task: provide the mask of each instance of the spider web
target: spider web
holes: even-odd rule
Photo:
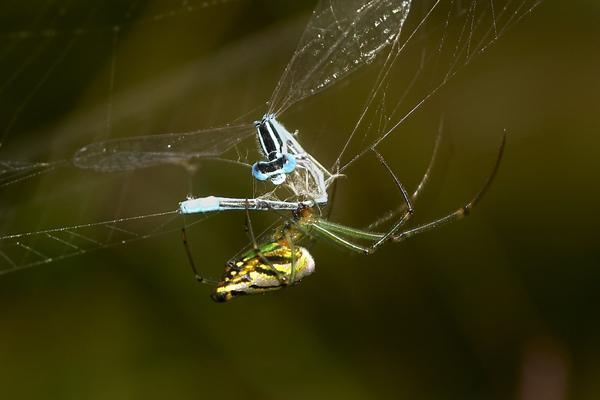
[[[174,209],[188,195],[253,196],[257,189],[247,168],[257,159],[255,144],[249,140],[221,157],[230,163],[209,160],[198,165],[162,166],[110,175],[79,170],[70,163],[76,150],[92,142],[119,137],[184,132],[259,118],[263,109],[256,111],[270,96],[305,27],[313,1],[298,2],[305,13],[297,19],[273,26],[253,22],[281,18],[277,9],[255,9],[256,2],[222,0],[209,2],[195,1],[70,2],[60,1],[26,6],[15,0],[0,5],[0,203],[0,275],[161,235],[176,235],[183,225],[203,222],[208,216],[191,217],[184,221]],[[328,165],[338,164],[344,171],[371,148],[397,133],[402,122],[540,3],[539,0],[413,1],[407,22],[391,47],[345,81],[350,88],[369,82],[351,120],[355,130],[341,132],[327,149]],[[315,101],[313,96],[290,109],[291,117],[302,118],[302,103]],[[319,146],[305,146],[310,152]],[[253,10],[260,19],[247,14]]]

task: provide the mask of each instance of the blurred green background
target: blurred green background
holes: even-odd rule
[[[395,131],[379,148],[409,191],[418,183],[428,163],[443,114],[444,142],[436,175],[416,207],[415,222],[426,222],[455,209],[473,196],[489,174],[503,130],[508,140],[497,179],[470,218],[388,247],[369,257],[354,255],[320,242],[313,249],[318,272],[293,289],[216,304],[209,299],[210,288],[194,282],[178,231],[185,221],[177,216],[164,234],[0,276],[0,383],[2,398],[103,399],[243,397],[249,399],[309,398],[504,399],[600,399],[600,235],[595,231],[600,222],[594,210],[598,196],[600,108],[600,4],[594,1],[544,2],[506,33]],[[43,162],[67,159],[84,144],[110,137],[190,131],[228,123],[243,115],[244,122],[257,119],[294,50],[316,1],[311,0],[279,1],[232,1],[204,7],[199,3],[158,0],[138,2],[4,2],[0,9],[0,113],[1,159]],[[118,174],[101,174],[65,166],[12,183],[14,178],[5,179],[0,190],[1,236],[172,210],[187,194],[237,196],[252,195],[248,168],[207,161],[191,179],[181,167],[169,166]],[[302,144],[327,166],[331,166],[363,103],[369,69],[287,110],[284,121],[289,128],[302,127]],[[368,155],[348,168],[338,186],[332,220],[361,228],[400,202],[392,182],[374,158]],[[230,212],[207,218],[187,217],[189,239],[196,264],[207,276],[220,277],[224,263],[248,243],[243,213]],[[163,220],[145,219],[136,228],[149,234]],[[253,225],[264,228],[272,214],[253,215]],[[242,150],[231,158],[253,159]]]

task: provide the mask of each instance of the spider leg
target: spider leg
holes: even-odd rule
[[[386,235],[381,233],[367,231],[349,227],[322,219],[317,219],[311,223],[311,226],[318,236],[325,237],[342,246],[350,250],[367,255],[368,248],[355,243],[353,240],[368,240],[372,241],[379,240]]]
[[[392,238],[396,233],[411,217],[414,211],[412,204],[407,192],[395,174],[387,164],[382,155],[373,148],[373,152],[392,177],[403,196],[406,206],[400,218],[394,224],[390,230],[372,245],[364,250],[365,255],[371,254],[376,251],[377,248]]]
[[[328,206],[326,212],[324,216],[322,211],[319,207],[319,215],[321,215],[321,219],[328,220],[332,212],[335,201],[335,195],[336,197],[338,179],[336,178],[331,185],[331,190],[330,188],[331,194],[328,198],[329,198]],[[311,237],[311,242],[310,240],[309,244],[305,247],[310,251],[317,241],[317,237],[313,235],[306,233],[304,236]],[[339,165],[336,161],[335,169],[335,173],[333,173],[333,176],[338,177],[346,176],[339,174]]]
[[[433,153],[426,171],[417,187],[410,198],[411,203],[415,203],[428,182],[437,157],[441,142],[443,129],[443,117],[441,118]],[[394,218],[398,215],[406,210],[406,203],[394,210],[383,216],[366,228],[368,230],[373,230],[378,226]]]
[[[196,280],[199,282],[214,285],[215,285],[219,282],[216,281],[204,278],[198,274],[197,270],[194,264],[188,245],[186,235],[185,228],[182,228],[182,236],[184,248],[189,261]]]
[[[286,232],[284,236],[287,242],[291,252],[291,269],[289,283],[290,285],[294,284],[296,276],[296,262],[297,262],[294,242],[289,232]]]
[[[413,213],[413,209],[411,201],[407,192],[397,177],[388,165],[382,155],[378,153],[375,149],[371,149],[379,160],[389,172],[403,196],[406,205],[402,215],[387,233],[372,232],[367,230],[353,228],[328,221],[322,218],[317,218],[311,222],[311,226],[316,233],[329,239],[351,250],[368,255],[373,253],[380,246],[388,241],[406,223]],[[367,247],[354,243],[353,239],[376,241],[371,246]]]
[[[255,238],[250,217],[248,203],[246,203],[246,209],[245,207],[246,216],[247,230],[250,236],[251,241],[253,249],[256,254],[261,260],[264,264],[269,266],[272,270],[274,272],[277,274],[278,278],[281,282],[285,282],[287,280],[283,274],[278,270],[274,267],[270,260],[266,257],[264,255],[260,249]],[[295,271],[293,271],[293,272],[295,276]]]
[[[353,251],[369,255],[376,251],[381,245],[387,242],[399,242],[413,236],[467,216],[485,193],[491,184],[499,167],[505,143],[505,134],[501,142],[498,155],[492,172],[483,186],[472,200],[467,204],[454,212],[434,221],[406,231],[398,232],[413,214],[412,202],[403,186],[397,177],[389,167],[382,156],[375,149],[371,149],[390,174],[401,192],[406,204],[402,215],[387,233],[383,233],[349,227],[320,218],[315,218],[308,223],[317,236],[325,237]],[[364,240],[373,241],[372,245],[368,247],[357,244],[355,240]]]
[[[498,170],[505,144],[506,139],[506,135],[504,134],[500,145],[498,154],[495,165],[492,172],[483,186],[473,199],[467,204],[450,214],[436,220],[417,227],[391,236],[389,239],[392,242],[399,242],[407,239],[417,234],[425,232],[451,222],[457,220],[461,219],[469,215],[471,211],[485,193],[491,184]]]
[[[421,181],[413,193],[411,197],[411,202],[415,203],[419,195],[427,183],[434,165],[435,160],[436,160],[441,141],[443,129],[443,115],[440,123],[432,157],[425,173]]]

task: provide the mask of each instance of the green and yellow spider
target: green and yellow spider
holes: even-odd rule
[[[184,245],[196,279],[200,282],[210,284],[215,286],[210,298],[218,302],[225,302],[242,295],[259,294],[282,289],[296,284],[315,271],[315,261],[307,249],[297,244],[304,239],[327,238],[353,251],[367,255],[374,253],[383,244],[389,242],[399,242],[413,236],[467,216],[489,187],[498,169],[505,143],[503,136],[494,168],[484,185],[471,201],[457,210],[443,217],[411,229],[400,231],[413,213],[413,203],[428,177],[433,160],[414,194],[409,197],[404,187],[379,153],[373,148],[373,152],[392,177],[401,193],[405,203],[401,209],[400,216],[387,233],[376,232],[354,228],[332,222],[316,214],[310,206],[300,205],[285,223],[273,231],[261,244],[257,244],[253,234],[247,209],[248,226],[253,248],[242,256],[228,261],[223,275],[219,282],[207,279],[199,275],[193,263],[187,244],[184,230],[183,235]],[[368,246],[359,245],[360,241],[371,242]]]

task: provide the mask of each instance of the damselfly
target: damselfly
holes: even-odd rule
[[[327,203],[327,188],[336,176],[332,174],[301,147],[295,136],[283,127],[276,119],[293,104],[331,85],[366,63],[370,63],[378,53],[397,39],[410,8],[410,1],[379,0],[321,0],[314,11],[295,53],[286,68],[269,102],[269,109],[261,120],[251,124],[231,125],[197,132],[116,139],[92,144],[81,149],[75,155],[73,161],[77,167],[93,169],[99,171],[123,171],[194,158],[219,156],[256,132],[265,161],[255,163],[252,169],[253,177],[262,181],[269,179],[275,185],[286,183],[298,201],[272,201],[259,197],[250,200],[212,196],[184,201],[180,205],[181,213],[193,213],[246,208],[263,210],[272,209],[295,209],[301,205],[321,205]]]

